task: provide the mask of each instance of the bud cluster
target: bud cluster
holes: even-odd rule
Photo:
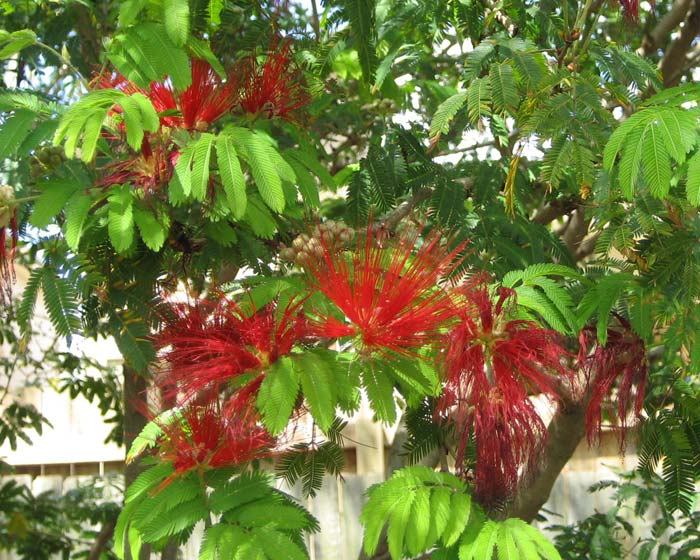
[[[303,233],[297,236],[289,247],[281,243],[279,256],[281,260],[302,266],[311,259],[321,259],[324,255],[324,247],[343,248],[348,246],[354,238],[356,232],[341,221],[328,220],[317,225],[308,233]]]
[[[63,147],[59,146],[46,146],[36,150],[36,155],[31,157],[29,161],[30,169],[30,174],[32,178],[36,179],[53,171],[62,165],[67,159]]]
[[[4,228],[10,225],[10,223],[14,214],[14,209],[15,195],[13,186],[7,185],[0,185],[0,228]]]

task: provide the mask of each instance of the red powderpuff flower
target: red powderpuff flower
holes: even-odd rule
[[[153,82],[148,95],[158,113],[166,113],[160,117],[161,124],[172,128],[185,128],[189,130],[203,130],[215,122],[235,106],[237,86],[235,79],[230,78],[225,84],[208,62],[198,59],[193,59],[191,63],[192,83],[187,89],[179,93],[174,90],[169,82]]]
[[[191,471],[203,472],[209,469],[240,466],[253,460],[268,457],[276,440],[263,428],[258,425],[254,416],[234,416],[222,415],[217,402],[199,406],[187,406],[181,409],[174,409],[176,414],[165,420],[156,420],[163,432],[163,436],[159,441],[157,455],[162,461],[171,463],[175,470],[159,487],[159,491],[177,478]]]
[[[561,347],[557,333],[543,328],[531,321],[507,319],[506,303],[516,296],[513,290],[501,288],[495,306],[486,289],[461,289],[466,304],[461,311],[461,323],[446,336],[447,349],[445,353],[446,375],[445,387],[436,412],[445,418],[450,413],[450,420],[461,435],[457,453],[457,464],[462,468],[470,430],[474,429],[477,451],[476,490],[483,501],[490,502],[509,498],[517,487],[520,472],[526,474],[546,436],[546,427],[527,395],[540,392],[557,399],[556,386],[562,377],[570,379],[573,373],[560,361],[568,353]]]
[[[475,474],[475,487],[478,495],[484,504],[496,504],[516,494],[520,472],[527,473],[537,461],[541,447],[546,437],[546,428],[528,396],[517,387],[509,395],[498,387],[492,387],[489,391],[481,395],[475,405],[473,423],[477,444],[477,464]]]
[[[12,295],[12,285],[15,279],[14,268],[14,260],[18,239],[18,232],[17,209],[15,205],[14,189],[8,185],[2,185],[0,188],[0,302],[7,304],[11,301]],[[10,238],[8,248],[8,237]]]
[[[242,61],[234,72],[242,77],[239,103],[245,112],[252,115],[263,115],[269,118],[277,117],[290,121],[296,121],[299,117],[299,111],[309,103],[311,98],[302,80],[301,69],[295,64],[291,50],[291,40],[285,39],[278,46],[273,46],[263,62],[259,62],[254,55]]]
[[[234,402],[242,406],[241,394],[247,395],[245,400],[248,405],[254,398],[267,366],[291,351],[293,346],[308,335],[306,319],[299,311],[303,301],[292,301],[280,312],[277,303],[272,303],[248,315],[234,302],[223,296],[217,298],[172,307],[173,317],[167,320],[164,327],[155,339],[156,346],[162,349],[164,369],[157,382],[169,396],[183,395],[187,400],[211,391],[216,391],[225,383],[235,386],[240,383]],[[241,374],[251,374],[242,379]]]
[[[331,315],[320,312],[312,324],[316,333],[325,337],[357,336],[361,351],[414,355],[416,350],[437,340],[441,329],[454,318],[452,302],[447,292],[438,285],[442,278],[450,274],[459,263],[458,254],[464,247],[463,243],[452,250],[441,239],[440,232],[434,230],[417,250],[418,234],[404,234],[396,242],[382,245],[370,223],[365,236],[358,236],[357,248],[348,255],[342,248],[336,248],[332,241],[321,239],[322,254],[311,256],[303,262],[314,288],[322,292],[345,315],[347,322],[342,322]]]
[[[579,355],[579,366],[585,372],[588,382],[589,403],[586,412],[586,426],[589,443],[594,444],[601,436],[603,410],[605,408],[609,416],[618,420],[620,429],[620,441],[623,446],[630,413],[640,416],[643,405],[647,372],[647,357],[645,343],[632,329],[628,321],[615,313],[619,326],[609,328],[607,341],[604,347],[596,343],[594,350],[589,353],[588,349],[596,340],[596,328],[591,326],[585,328],[580,334],[581,349]],[[616,412],[613,403],[612,393],[619,379],[619,383],[614,398],[617,402]]]

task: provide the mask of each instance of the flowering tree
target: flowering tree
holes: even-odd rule
[[[325,473],[341,473],[342,414],[353,414],[365,393],[378,422],[403,421],[408,464],[368,492],[363,554],[396,559],[430,554],[436,558],[559,558],[555,547],[530,524],[582,438],[595,445],[604,426],[624,434],[633,426],[639,435],[642,472],[663,468],[666,507],[690,514],[699,467],[696,371],[700,366],[696,307],[700,282],[697,207],[700,202],[697,88],[689,79],[694,65],[682,63],[697,31],[698,7],[688,2],[657,3],[653,13],[640,13],[637,2],[481,2],[387,3],[353,0],[312,4],[309,17],[294,3],[130,2],[77,4],[6,3],[0,54],[17,87],[0,92],[3,113],[0,155],[10,162],[3,178],[0,251],[5,312],[26,330],[40,290],[59,335],[113,335],[124,355],[129,481],[124,507],[114,530],[114,553],[123,558],[186,540],[198,522],[206,526],[199,558],[307,558],[304,535],[320,528],[308,511],[276,487],[265,463],[274,462],[279,476],[314,496]],[[19,302],[10,298],[14,259],[29,263],[33,270]],[[316,428],[313,440],[292,445],[290,429],[309,414]],[[664,35],[685,22],[676,39]]]

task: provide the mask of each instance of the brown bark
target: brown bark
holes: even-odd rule
[[[123,369],[124,381],[123,385],[124,403],[124,441],[127,452],[136,437],[147,423],[147,419],[143,416],[142,411],[146,409],[146,378],[138,373],[128,365],[124,364]],[[126,489],[133,482],[143,469],[138,461],[126,464],[124,472]],[[143,545],[139,560],[148,560],[150,556],[150,546]],[[132,559],[127,545],[126,560],[137,560]]]
[[[518,517],[528,522],[532,521],[548,499],[555,481],[564,467],[571,458],[577,447],[585,435],[585,405],[571,403],[557,411],[548,428],[548,439],[542,454],[543,459],[540,468],[527,485],[522,488],[513,504],[508,507],[505,513],[507,517]]]
[[[700,0],[693,0],[690,4],[690,8],[679,35],[670,45],[664,54],[659,66],[663,78],[664,88],[672,87],[679,84],[687,65],[687,54],[692,46],[694,40],[700,32]]]
[[[106,549],[108,543],[113,535],[116,522],[112,521],[104,524],[89,553],[88,560],[99,560],[101,555]]]
[[[676,0],[671,8],[647,34],[644,39],[642,46],[642,54],[645,56],[653,55],[656,50],[665,47],[669,40],[671,32],[677,27],[686,19],[692,0]]]

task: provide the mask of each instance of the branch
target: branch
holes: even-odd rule
[[[415,207],[432,196],[433,192],[433,188],[424,188],[416,191],[413,194],[409,199],[403,202],[377,222],[376,227],[383,227],[391,231],[397,226],[400,221],[410,214]]]
[[[676,0],[671,8],[650,32],[646,34],[641,47],[641,54],[645,56],[651,55],[659,48],[664,48],[670,37],[671,31],[680,25],[685,19],[691,4],[691,0]]]
[[[682,76],[682,71],[686,62],[686,55],[692,46],[693,42],[700,32],[700,0],[694,0],[692,8],[688,14],[680,33],[677,39],[671,43],[660,62],[659,66],[663,79],[664,87],[672,87],[678,84]]]
[[[102,554],[106,549],[108,543],[113,535],[115,527],[115,521],[110,521],[105,523],[97,536],[96,540],[90,550],[87,560],[99,560]]]

